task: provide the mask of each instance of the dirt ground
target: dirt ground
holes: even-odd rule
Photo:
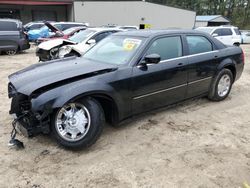
[[[18,135],[18,138],[24,142],[26,149],[17,151],[7,147],[10,136],[12,118],[8,113],[10,102],[7,96],[8,75],[27,66],[38,62],[33,48],[23,53],[13,56],[0,55],[0,62],[0,166],[0,188],[15,187],[49,188],[56,187],[72,188],[81,187],[122,187],[144,187],[148,188],[152,187],[183,188],[214,188],[219,187],[232,188],[247,187],[250,183],[250,45],[243,45],[246,56],[245,70],[240,80],[235,83],[229,97],[224,102],[210,102],[205,98],[188,101],[172,108],[158,110],[135,118],[129,122],[124,123],[119,129],[107,125],[101,137],[90,149],[76,152],[66,150],[59,146],[49,136],[40,136],[30,139]]]

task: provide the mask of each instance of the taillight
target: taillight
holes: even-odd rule
[[[243,64],[245,64],[245,55],[243,49],[242,51],[242,55],[241,53]]]

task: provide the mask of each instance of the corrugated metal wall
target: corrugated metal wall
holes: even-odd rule
[[[128,25],[151,24],[153,29],[172,28],[193,28],[195,23],[195,19],[196,13],[192,11],[189,11],[156,4],[140,1],[123,1],[117,2],[105,1],[91,2],[85,1],[79,2],[74,2],[74,7],[75,21],[80,22],[89,22],[93,26],[97,26],[109,24]]]

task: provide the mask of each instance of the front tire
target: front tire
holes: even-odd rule
[[[215,78],[212,83],[209,93],[208,98],[213,101],[221,101],[225,99],[229,94],[231,90],[233,82],[233,76],[232,72],[228,69],[224,69],[219,72],[219,73]]]
[[[75,102],[71,102],[66,104],[55,112],[52,119],[52,134],[58,143],[63,146],[70,149],[77,149],[86,148],[90,146],[95,143],[101,134],[105,120],[104,119],[104,115],[103,110],[99,103],[95,100],[90,98],[86,98],[88,99],[80,100]]]

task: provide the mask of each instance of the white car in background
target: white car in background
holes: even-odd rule
[[[242,42],[241,34],[238,28],[233,26],[219,26],[215,27],[200,27],[196,28],[196,30],[202,31],[210,34],[215,38],[222,42],[223,44],[228,45],[234,45],[239,46]]]
[[[242,43],[245,44],[246,44],[250,43],[250,30],[241,30],[242,39]]]
[[[72,56],[80,56],[82,55],[89,49],[97,43],[106,37],[114,33],[118,32],[123,31],[123,30],[115,28],[89,28],[87,29],[79,32],[68,39],[56,39],[48,41],[42,43],[37,47],[36,54],[39,58],[40,61],[45,61],[57,59]]]

